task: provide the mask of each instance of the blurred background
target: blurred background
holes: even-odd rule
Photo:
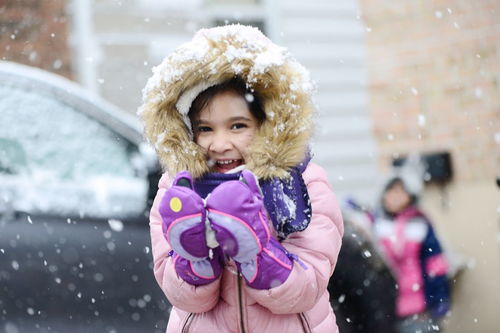
[[[148,271],[152,276],[147,229],[147,208],[160,169],[142,140],[136,110],[141,103],[141,92],[155,65],[202,27],[238,22],[258,27],[276,43],[286,47],[307,68],[318,85],[316,101],[320,112],[313,147],[316,162],[325,167],[339,199],[353,197],[369,206],[376,202],[380,181],[395,162],[413,152],[421,153],[431,165],[421,205],[431,218],[446,248],[453,254],[458,273],[453,277],[453,307],[444,324],[447,332],[496,332],[500,290],[500,27],[500,2],[492,0],[462,1],[317,0],[313,1],[233,0],[192,0],[176,1],[154,0],[1,0],[0,9],[0,195],[3,235],[0,239],[0,329],[10,332],[63,330],[61,322],[48,324],[50,309],[39,305],[29,295],[22,299],[10,284],[25,266],[51,270],[46,257],[58,247],[46,245],[51,251],[32,246],[39,239],[54,240],[46,225],[57,219],[62,233],[55,239],[78,243],[69,259],[69,276],[88,275],[85,268],[79,267],[85,260],[86,243],[75,233],[76,227],[97,232],[93,240],[103,239],[96,247],[113,263],[135,236],[138,252],[130,251],[122,266],[105,276],[97,269],[89,278],[92,283],[116,279],[117,274],[128,275],[122,282],[110,282],[110,288],[119,283],[149,284]],[[149,323],[151,330],[164,331],[169,308],[156,285],[139,295],[124,297],[122,308],[132,323]],[[111,301],[101,295],[89,295],[74,312],[87,311],[105,324],[107,331],[125,331],[105,318],[97,303]],[[52,268],[52,285],[46,292],[50,297],[58,288],[70,290],[66,296],[76,298],[85,285],[66,281]],[[52,148],[38,149],[38,145],[48,132]],[[15,254],[23,242],[31,255]],[[33,322],[24,330],[20,322],[28,317]],[[32,234],[37,224],[43,229]],[[111,311],[110,318],[121,314]],[[88,325],[92,320],[81,318]],[[11,106],[21,106],[22,112]]]

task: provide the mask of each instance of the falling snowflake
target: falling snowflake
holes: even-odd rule
[[[124,227],[124,225],[122,221],[114,219],[110,219],[109,221],[108,219],[108,223],[111,229],[116,232],[120,232],[123,231]]]

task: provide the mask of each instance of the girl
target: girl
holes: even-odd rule
[[[387,261],[394,274],[397,282],[396,313],[399,318],[399,332],[430,332],[438,330],[438,320],[446,314],[450,306],[449,288],[447,276],[447,264],[439,242],[429,221],[417,206],[418,197],[422,189],[422,173],[419,169],[418,161],[416,156],[411,156],[403,166],[394,170],[394,174],[388,179],[382,193],[381,200],[381,210],[375,220],[374,231]]]
[[[144,120],[146,137],[154,144],[160,160],[166,172],[160,180],[159,189],[150,214],[150,221],[155,277],[172,305],[167,332],[338,332],[326,287],[335,267],[343,232],[343,223],[337,203],[324,171],[309,160],[307,148],[312,131],[313,106],[311,99],[312,85],[304,68],[282,48],[275,45],[255,28],[238,25],[199,30],[191,42],[179,47],[157,67],[144,90],[144,103],[139,112]]]

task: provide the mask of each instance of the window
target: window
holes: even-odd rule
[[[118,218],[141,214],[144,209],[147,199],[147,175],[138,173],[135,163],[138,155],[138,148],[103,124],[57,99],[57,92],[52,96],[42,95],[27,85],[21,88],[14,86],[0,86],[0,112],[2,119],[0,123],[0,194],[1,208],[35,214],[64,214],[68,216],[84,216]]]
[[[4,152],[1,165],[12,171],[28,168],[32,172],[42,172],[63,180],[78,180],[96,175],[111,175],[129,177],[134,176],[134,170],[129,161],[128,143],[96,121],[64,104],[31,91],[27,92],[12,87],[0,87],[0,113],[2,117],[0,124],[0,146]]]

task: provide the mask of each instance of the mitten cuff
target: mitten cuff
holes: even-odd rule
[[[222,273],[222,255],[219,247],[213,250],[213,258],[208,257],[204,259],[193,261],[187,259],[179,255],[173,251],[171,251],[171,255],[174,262],[174,266],[177,274],[181,279],[192,285],[204,285],[212,282],[218,279]]]
[[[286,281],[292,270],[293,266],[293,262],[288,253],[279,242],[272,238],[265,248],[252,261],[241,263],[237,263],[238,270],[242,273],[247,285],[255,289],[270,289],[278,286],[282,284]]]

